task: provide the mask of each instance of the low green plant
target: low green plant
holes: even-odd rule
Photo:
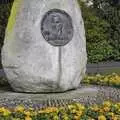
[[[101,85],[112,86],[120,88],[120,75],[119,75],[115,73],[108,75],[99,75],[101,74],[93,75],[85,75],[87,76],[83,79],[82,83],[86,84],[90,84]]]
[[[114,103],[110,101],[104,101],[103,104],[99,105],[95,104],[90,106],[83,105],[79,103],[75,102],[77,103],[70,104],[65,107],[49,107],[41,109],[38,109],[36,110],[32,108],[25,109],[25,107],[23,106],[17,106],[16,108],[12,109],[7,108],[3,107],[0,107],[0,120],[109,120],[120,120],[120,102]]]

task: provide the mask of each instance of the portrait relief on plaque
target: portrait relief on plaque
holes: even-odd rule
[[[43,18],[41,22],[41,31],[44,38],[47,42],[54,46],[63,46],[67,44],[68,42],[72,40],[73,36],[73,30],[72,19],[69,14],[62,10],[57,9],[53,9],[49,11],[43,16]]]

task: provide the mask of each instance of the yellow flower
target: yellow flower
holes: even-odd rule
[[[109,112],[110,110],[110,108],[109,107],[105,107],[102,109],[106,112]]]
[[[114,106],[116,109],[120,109],[119,108],[118,104],[114,104]]]
[[[25,110],[23,106],[18,106],[15,108],[15,112],[24,112],[24,110]]]
[[[37,111],[33,111],[32,114],[34,116],[35,116],[39,113]]]
[[[2,106],[0,109],[0,112],[4,112],[5,110],[4,106],[3,108]]]
[[[28,111],[26,111],[23,113],[27,116],[30,116],[32,114]]]
[[[73,113],[76,113],[76,109],[74,109],[70,111]]]
[[[96,77],[101,77],[101,75],[99,74],[97,74]]]
[[[104,113],[104,110],[103,109],[99,109],[99,111],[100,113]]]
[[[74,120],[80,120],[80,116],[75,115],[74,118]]]
[[[54,107],[49,107],[43,110],[38,111],[38,113],[47,113],[58,112],[58,108]]]
[[[84,110],[85,109],[84,105],[79,104],[81,103],[76,103],[77,106],[79,110]]]
[[[8,116],[12,113],[7,109],[6,109],[3,107],[0,108],[0,113],[4,114],[2,115],[4,116]]]
[[[64,114],[63,116],[63,120],[69,120],[69,116],[68,118],[67,114]]]
[[[32,120],[32,118],[28,116],[27,117],[26,115],[25,120]]]
[[[120,107],[118,110],[119,114],[120,112]]]
[[[5,109],[3,113],[3,116],[9,116],[11,113],[9,110]]]
[[[37,112],[41,114],[44,113],[46,112],[43,110],[40,110]]]
[[[118,105],[119,106],[120,106],[120,102],[116,104]]]
[[[35,110],[31,107],[28,109],[31,111]]]
[[[93,105],[95,106],[89,107],[94,111],[98,111],[99,109],[98,105]]]
[[[114,113],[112,112],[107,113],[112,117],[114,117]]]
[[[82,116],[83,112],[81,111],[77,111],[76,114],[78,116]]]
[[[111,106],[111,102],[109,101],[105,101],[103,104],[104,107],[110,107]]]
[[[106,76],[104,79],[104,82],[108,82],[109,80]]]
[[[68,105],[68,107],[70,110],[75,108],[75,106],[73,105]]]
[[[59,118],[56,114],[54,117],[53,115],[53,120],[59,120]]]
[[[113,119],[111,120],[117,120],[119,119],[115,116],[111,118]]]
[[[106,117],[104,115],[100,115],[99,117],[98,115],[98,120],[106,120]]]

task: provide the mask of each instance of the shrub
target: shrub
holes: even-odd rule
[[[100,18],[101,19],[102,19],[107,22],[110,26],[108,33],[108,38],[107,40],[113,48],[113,52],[110,59],[115,60],[120,60],[120,1],[118,0],[92,0],[93,4],[93,6],[92,6],[96,14],[96,16]]]
[[[13,3],[8,3],[10,4],[1,4],[0,7],[0,48],[2,46],[4,38],[5,33],[5,29],[8,21],[8,17],[9,17],[12,4]]]
[[[0,4],[0,51],[1,53],[1,49],[3,44],[5,33],[6,25],[7,27],[8,17],[9,17],[12,4],[13,3],[8,3],[10,4]],[[2,66],[0,62],[0,64],[0,69]],[[1,60],[1,56],[0,58]]]
[[[95,13],[94,9],[89,6],[87,6],[84,2],[80,2],[80,3],[82,10],[85,26],[86,31],[87,47],[88,58],[88,62],[95,63],[93,62],[98,62],[105,61],[110,59],[113,51],[113,47],[111,46],[107,40],[108,38],[108,30],[110,29],[110,25],[105,21],[96,16],[96,11]]]
[[[92,75],[86,76],[82,82],[82,83],[86,84],[90,84],[101,85],[112,86],[120,88],[120,75],[119,75],[115,73],[114,73],[110,75],[102,75],[98,74],[94,76],[95,75]]]

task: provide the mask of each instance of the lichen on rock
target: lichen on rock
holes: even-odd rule
[[[16,17],[19,11],[22,1],[23,0],[14,0],[13,6],[12,7],[11,14],[8,21],[7,29],[6,30],[7,34],[11,34],[14,27],[16,21]]]

